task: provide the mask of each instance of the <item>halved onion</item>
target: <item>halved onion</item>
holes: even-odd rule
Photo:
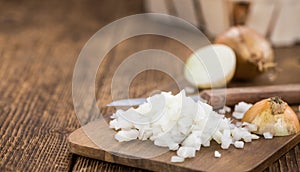
[[[200,49],[190,56],[186,62],[184,73],[185,78],[192,84],[200,88],[204,88],[221,87],[225,85],[231,80],[235,72],[236,60],[235,54],[231,48],[225,45],[214,44],[204,47]]]
[[[253,105],[245,114],[242,120],[243,121],[251,123],[256,124],[257,128],[257,131],[253,131],[254,133],[261,134],[269,132],[274,136],[284,136],[294,134],[300,131],[300,127],[298,117],[288,104],[276,96],[271,98],[262,100]]]

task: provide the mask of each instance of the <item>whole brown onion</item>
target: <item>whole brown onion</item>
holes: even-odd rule
[[[235,79],[244,80],[250,80],[254,78],[267,70],[276,66],[274,62],[274,53],[272,48],[269,42],[261,35],[255,31],[245,26],[234,26],[227,31],[216,38],[215,43],[220,44],[224,44],[232,48],[236,54],[237,62],[236,71],[234,77]]]

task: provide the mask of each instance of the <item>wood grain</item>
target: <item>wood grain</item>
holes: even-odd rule
[[[148,141],[134,141],[123,144],[123,143],[117,143],[114,137],[115,132],[111,132],[111,136],[102,132],[104,127],[109,127],[106,125],[104,126],[100,120],[96,120],[71,133],[68,139],[71,152],[84,156],[97,159],[120,164],[156,171],[236,171],[260,171],[266,168],[282,155],[287,152],[286,157],[286,165],[283,166],[291,169],[295,169],[295,163],[292,162],[295,156],[291,156],[289,150],[300,142],[300,133],[291,136],[283,137],[276,137],[271,140],[266,140],[261,138],[250,143],[246,143],[244,149],[237,149],[232,146],[227,150],[222,150],[216,142],[212,141],[210,147],[202,149],[196,153],[196,157],[187,160],[183,163],[171,163],[170,159],[176,153],[173,151],[164,152],[161,148],[155,147],[152,148],[148,151],[155,152],[158,148],[162,153],[156,157],[144,158],[139,155],[147,148],[140,148],[140,144],[148,144]],[[135,147],[138,153],[133,155],[125,154],[111,153],[115,150],[124,150],[133,152],[132,147]],[[111,140],[109,148],[103,145],[103,141],[98,141],[101,137],[105,137],[107,140]],[[213,153],[217,149],[222,155],[221,159],[214,158]],[[103,146],[107,150],[111,151],[104,151]],[[109,120],[109,115],[107,115],[107,120]],[[120,147],[116,147],[119,144]]]
[[[0,171],[141,171],[138,169],[96,160],[71,154],[68,149],[67,136],[80,126],[73,109],[71,86],[73,70],[78,54],[88,39],[103,26],[119,18],[129,15],[143,12],[143,0],[127,1],[106,0],[98,1],[94,0],[44,1],[29,0],[25,1],[10,1],[0,0],[0,7],[0,148]],[[102,114],[109,114],[115,110],[111,108],[106,108],[100,105],[111,102],[110,87],[111,77],[118,66],[127,56],[137,51],[149,48],[163,49],[171,52],[184,59],[190,54],[189,50],[181,44],[173,40],[156,36],[142,36],[127,40],[116,47],[106,56],[102,67],[99,68],[96,84],[97,88],[96,92]],[[268,81],[266,75],[261,76],[250,82],[232,82],[229,86],[241,86],[300,83],[299,71],[300,47],[296,46],[291,48],[275,49],[276,59],[281,69],[277,79],[273,82]],[[158,88],[166,90],[179,91],[170,77],[156,71],[150,71],[140,74],[133,82],[130,91],[130,97],[148,96],[154,90]],[[300,154],[299,145],[290,151],[290,155],[284,155],[265,171],[292,171],[300,167]]]

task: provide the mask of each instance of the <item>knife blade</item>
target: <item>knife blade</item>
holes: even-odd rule
[[[211,105],[216,109],[225,106],[223,105],[232,106],[239,102],[244,101],[250,103],[254,103],[262,99],[277,96],[281,98],[285,101],[290,104],[300,104],[300,84],[289,84],[287,85],[278,85],[262,86],[246,87],[228,88],[218,89],[204,90],[199,93],[199,95],[194,95],[190,96],[193,100],[198,101],[205,101]],[[113,101],[106,106],[136,106],[146,102],[146,98],[134,98],[130,99],[124,99]]]

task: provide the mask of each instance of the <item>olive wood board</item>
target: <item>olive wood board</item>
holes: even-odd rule
[[[279,137],[273,137],[273,139],[267,140],[262,137],[258,140],[254,140],[250,143],[245,143],[244,148],[242,149],[237,149],[232,144],[228,150],[222,150],[221,147],[215,141],[211,141],[210,147],[201,147],[201,150],[196,152],[196,157],[187,159],[181,163],[174,163],[170,162],[171,157],[177,153],[174,151],[169,151],[159,156],[148,159],[136,157],[129,158],[125,156],[121,156],[102,150],[88,137],[86,133],[91,132],[96,133],[95,128],[99,127],[99,121],[96,120],[76,130],[68,136],[69,148],[72,153],[100,160],[149,170],[158,171],[226,171],[261,171],[265,169],[300,142],[300,133],[289,136]],[[215,149],[222,154],[221,158],[215,158],[214,154]],[[108,119],[109,115],[105,115],[105,118]],[[139,143],[143,141],[135,141]]]

